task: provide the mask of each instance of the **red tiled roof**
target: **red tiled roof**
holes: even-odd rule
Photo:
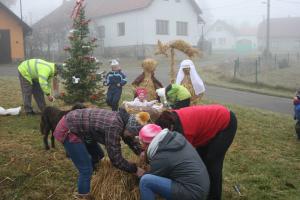
[[[86,8],[86,13],[87,17],[92,18],[96,18],[110,15],[142,9],[147,7],[155,0],[85,0]],[[70,16],[73,8],[75,4],[74,1],[64,1],[64,2],[61,6],[56,9],[51,13],[36,23],[34,27],[46,25],[49,26],[56,25],[56,26],[67,23],[71,22]],[[198,4],[194,0],[190,0],[194,9],[201,15],[202,12]]]
[[[300,38],[300,17],[289,17],[287,18],[281,18],[271,19],[270,22],[270,37],[273,38],[280,38],[284,37],[293,38]],[[266,37],[266,21],[261,22],[258,29],[258,38],[262,38]]]
[[[153,0],[90,0],[88,1],[87,2],[87,8],[91,17],[99,17],[114,14],[136,10],[141,9],[147,7],[151,4]],[[100,6],[95,6],[97,4]]]

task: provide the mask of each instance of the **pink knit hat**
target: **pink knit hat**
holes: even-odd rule
[[[146,125],[140,130],[139,135],[140,140],[144,142],[145,143],[151,143],[152,139],[163,130],[162,129],[160,126],[153,124],[148,124]]]

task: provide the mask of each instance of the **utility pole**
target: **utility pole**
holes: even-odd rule
[[[270,0],[267,0],[267,25],[266,30],[267,28],[266,33],[266,47],[265,52],[268,57],[270,54]]]
[[[20,11],[21,19],[23,22],[23,18],[22,7],[22,0],[19,1],[20,5]]]
[[[204,51],[204,30],[205,22],[203,22],[202,27],[201,33],[202,31],[201,36],[201,50]]]

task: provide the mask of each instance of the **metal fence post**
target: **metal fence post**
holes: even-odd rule
[[[258,56],[258,64],[259,70],[258,68],[259,72],[261,68],[261,58],[262,57]]]
[[[256,69],[255,70],[255,83],[258,84],[258,60],[256,60],[255,65]]]
[[[235,60],[234,67],[234,79],[236,79],[237,70],[239,69],[239,57]]]

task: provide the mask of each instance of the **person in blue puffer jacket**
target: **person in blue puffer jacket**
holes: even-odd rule
[[[297,121],[295,125],[296,135],[297,133],[297,138],[300,142],[300,89],[296,91],[296,94],[293,100],[294,108],[294,119]]]
[[[122,88],[127,82],[127,78],[121,71],[120,65],[118,61],[116,60],[112,60],[111,63],[112,71],[109,72],[106,76],[104,83],[105,86],[108,86],[107,96],[106,100],[107,104],[111,107],[113,111],[117,111],[119,106],[119,101],[121,97],[122,92]]]

